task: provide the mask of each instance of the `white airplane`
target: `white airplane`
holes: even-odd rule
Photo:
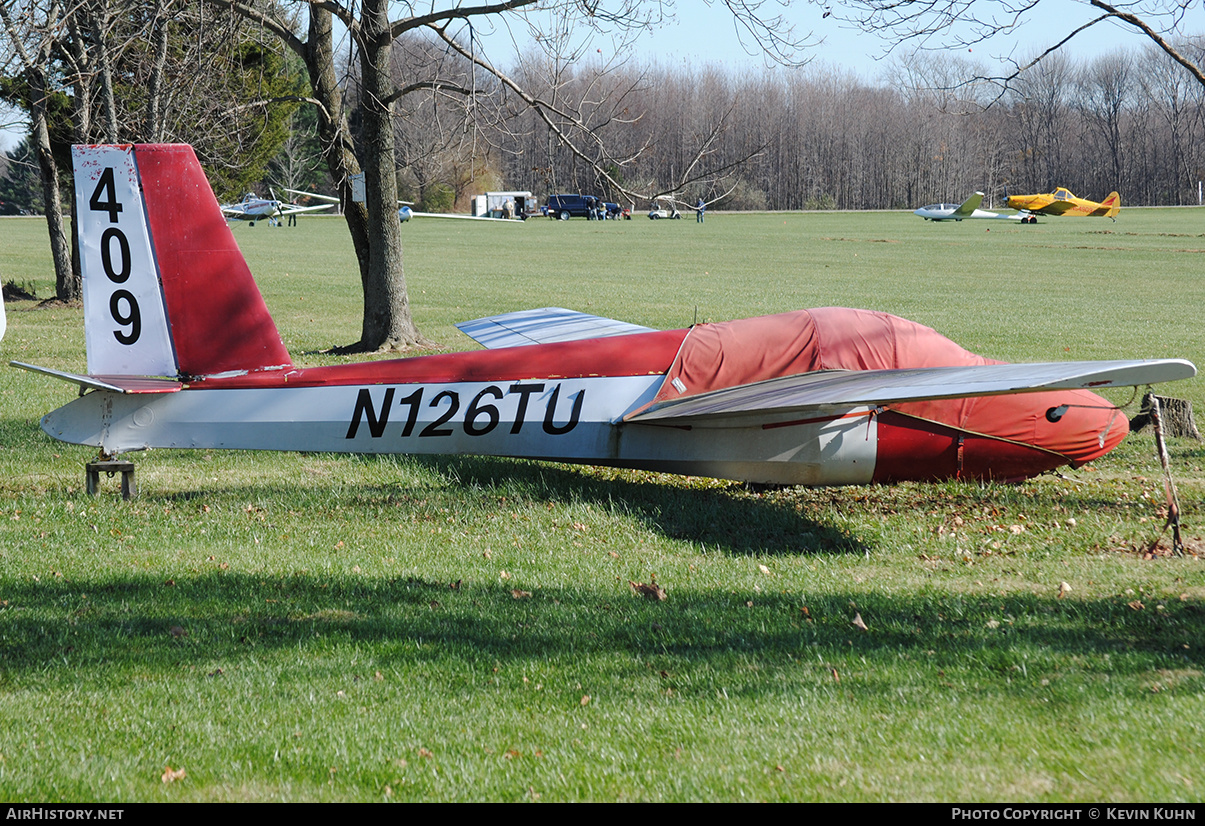
[[[413,203],[399,201],[398,217],[401,224],[409,221],[412,217],[465,219],[480,221],[492,221],[508,223],[516,223],[516,219],[507,219],[448,213],[417,212],[411,209]],[[290,194],[299,195],[330,202],[331,206],[339,203],[339,199],[335,197],[302,191],[287,189]]]
[[[220,210],[227,220],[248,221],[250,226],[254,226],[256,221],[267,220],[273,226],[279,226],[279,219],[292,215],[329,209],[329,204],[305,207],[285,203],[274,198],[268,199],[259,198],[252,193],[247,193],[239,202],[219,205]]]
[[[1140,385],[1194,376],[1193,364],[1174,359],[1008,365],[974,355],[927,327],[880,312],[828,307],[663,331],[556,308],[508,313],[458,325],[485,350],[329,366],[294,366],[190,146],[74,146],[88,372],[83,376],[16,362],[12,364],[79,385],[79,397],[42,418],[42,429],[58,440],[98,447],[102,458],[152,448],[246,449],[350,453],[475,454],[618,466],[764,483],[826,485],[957,478],[1019,480],[1059,466],[1090,462],[1114,448],[1129,430],[1119,408],[1085,388]],[[187,207],[196,220],[180,225],[163,206]]]
[[[940,203],[927,205],[915,210],[914,214],[927,220],[936,221],[961,221],[965,219],[1000,219],[1022,221],[1022,215],[1007,215],[979,209],[985,193],[977,191],[961,205]]]

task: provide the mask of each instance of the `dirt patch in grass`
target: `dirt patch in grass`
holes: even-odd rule
[[[33,309],[70,308],[76,309],[82,307],[82,302],[79,300],[63,300],[56,298],[50,298],[39,302]]]
[[[1175,556],[1171,536],[1162,537],[1152,546],[1150,540],[1117,540],[1113,550],[1119,553],[1141,555],[1144,559],[1167,558]],[[1184,555],[1198,558],[1205,556],[1205,538],[1194,536],[1182,538]]]
[[[848,242],[871,243],[886,243],[888,244],[899,243],[898,240],[892,239],[863,239],[840,237],[827,237],[820,239],[826,241],[839,241]]]

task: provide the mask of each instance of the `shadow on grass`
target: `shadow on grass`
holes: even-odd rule
[[[295,487],[277,477],[261,485],[211,486],[163,495],[163,501],[184,502],[209,499],[291,500],[287,508],[328,507],[333,503],[353,509],[397,509],[414,513],[458,513],[469,524],[476,509],[482,513],[533,503],[569,507],[580,504],[632,519],[664,537],[743,556],[873,554],[898,518],[932,520],[961,515],[971,518],[1003,521],[1046,514],[1052,519],[1088,512],[1130,519],[1136,510],[1152,510],[1145,502],[1117,497],[1117,489],[1088,480],[1051,485],[1038,483],[1015,485],[954,482],[829,488],[751,488],[739,483],[645,472],[479,456],[314,455],[318,461],[332,463],[330,472],[301,479]],[[155,499],[154,490],[142,485],[143,498]],[[186,466],[192,454],[182,454]]]
[[[918,661],[926,673],[997,674],[1005,687],[1023,670],[1029,678],[1066,670],[1148,679],[1154,672],[1179,670],[1198,687],[1205,661],[1199,640],[1205,637],[1205,611],[1197,598],[1135,608],[1130,595],[1064,600],[1024,593],[1009,595],[830,593],[768,594],[741,590],[675,588],[665,602],[650,602],[613,586],[541,589],[519,595],[496,583],[438,583],[419,579],[300,575],[251,575],[210,570],[170,584],[133,577],[93,582],[26,583],[7,588],[0,612],[0,687],[24,676],[100,679],[129,667],[167,674],[182,668],[224,669],[269,658],[355,660],[405,670],[436,662],[486,670],[495,665],[556,664],[570,668],[579,657],[616,657],[627,663],[669,663],[682,671],[748,671],[749,661],[780,669],[795,661],[889,675],[902,658]],[[761,677],[750,674],[733,678],[755,692]],[[868,630],[851,625],[856,610]]]
[[[503,497],[512,503],[525,501],[562,505],[581,503],[629,516],[666,537],[696,543],[737,554],[784,555],[815,553],[864,555],[872,550],[869,544],[852,535],[848,528],[806,516],[799,502],[779,491],[766,495],[750,492],[738,483],[683,479],[668,475],[568,466],[530,461],[470,456],[412,456],[402,457],[357,456],[337,457],[337,461],[367,464],[395,463],[399,466],[398,482],[363,484],[337,482],[339,489],[326,492],[325,501],[335,498],[350,508],[416,508],[416,499],[460,513],[468,502],[493,501]],[[261,496],[274,488],[267,485],[263,489],[231,488],[176,492],[164,498],[182,502],[215,495],[242,497]],[[416,469],[425,479],[415,487],[406,480]]]
[[[1119,499],[1116,491],[1088,480],[1053,489],[1036,484],[958,482],[875,485],[821,488],[752,486],[715,480],[475,456],[432,457],[416,456],[403,459],[438,475],[457,490],[472,489],[554,503],[583,502],[624,511],[666,537],[712,546],[730,553],[767,556],[809,554],[869,554],[877,550],[879,535],[858,529],[853,522],[904,515],[980,513],[1004,520],[1011,514],[1110,512],[1129,517],[1135,507],[1146,508],[1145,504]],[[350,504],[376,505],[400,493],[397,487],[378,486],[359,488]],[[382,461],[382,457],[360,456],[355,461]]]

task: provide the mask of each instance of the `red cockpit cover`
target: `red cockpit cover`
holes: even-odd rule
[[[660,402],[799,373],[821,370],[867,370],[979,365],[1003,363],[971,353],[928,327],[885,313],[845,308],[821,308],[720,323],[698,325],[689,332],[654,401]],[[1094,459],[1115,447],[1128,432],[1127,420],[1119,415],[1106,417],[1107,427],[1101,428],[1102,410],[1113,409],[1111,403],[1088,391],[1051,392],[913,402],[890,406],[893,411],[966,431],[1018,442],[1057,453],[1078,464]],[[1046,409],[1064,404],[1072,405],[1057,424],[1046,420]]]

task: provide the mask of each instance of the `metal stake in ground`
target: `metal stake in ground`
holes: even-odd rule
[[[1148,550],[1148,554],[1153,552],[1163,534],[1170,524],[1173,530],[1173,553],[1178,556],[1182,556],[1184,551],[1180,531],[1180,509],[1177,492],[1170,472],[1168,455],[1164,441],[1160,401],[1158,396],[1151,395],[1151,420],[1153,425],[1157,452],[1164,472],[1165,489],[1168,505],[1168,516],[1164,526]]]

